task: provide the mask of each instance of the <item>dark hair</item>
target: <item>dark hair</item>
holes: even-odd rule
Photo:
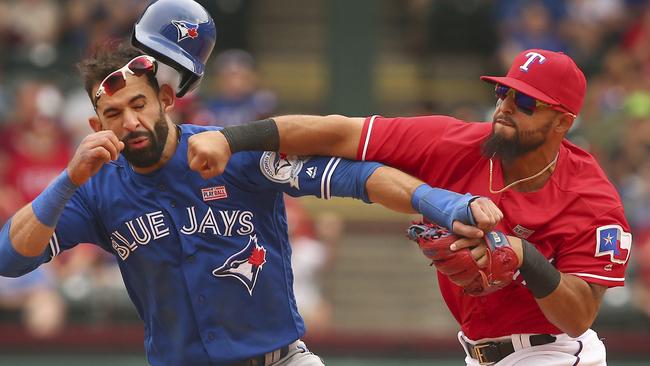
[[[84,80],[84,86],[94,106],[95,100],[92,91],[94,86],[99,83],[111,73],[121,68],[131,60],[136,57],[145,54],[125,41],[118,42],[114,41],[107,41],[96,48],[91,56],[79,62],[77,66]],[[157,92],[159,88],[158,82],[153,73],[146,73],[147,79],[150,86]]]

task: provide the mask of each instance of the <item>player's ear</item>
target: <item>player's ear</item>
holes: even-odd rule
[[[168,84],[164,84],[160,86],[159,95],[159,99],[163,107],[163,110],[167,113],[171,112],[174,106],[175,100],[176,99],[175,94],[172,88]]]
[[[94,116],[93,116],[89,118],[89,124],[93,131],[97,132],[102,131],[102,128],[101,123],[98,117]]]
[[[569,113],[562,113],[559,117],[558,122],[555,128],[557,132],[563,133],[567,133],[572,126],[574,121],[575,121],[575,116]]]

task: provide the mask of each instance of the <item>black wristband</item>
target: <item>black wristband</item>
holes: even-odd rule
[[[523,262],[519,270],[528,288],[532,293],[535,298],[543,298],[549,295],[559,286],[561,279],[561,273],[530,243],[522,239]]]
[[[248,123],[243,125],[229,126],[219,131],[224,135],[230,146],[231,153],[235,153],[241,151],[278,151],[280,143],[279,132],[276,123],[272,118]]]

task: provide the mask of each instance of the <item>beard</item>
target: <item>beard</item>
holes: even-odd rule
[[[537,149],[546,142],[546,137],[552,125],[552,120],[549,120],[546,124],[539,128],[534,130],[530,130],[520,131],[518,125],[508,116],[499,116],[499,118],[508,121],[515,130],[514,138],[509,138],[503,135],[495,132],[495,126],[496,122],[493,122],[493,126],[491,134],[483,143],[481,147],[481,152],[483,156],[490,158],[494,156],[507,163],[511,163],[521,156]]]
[[[155,122],[153,131],[138,131],[132,132],[125,136],[122,140],[125,144],[125,147],[122,153],[126,159],[132,166],[140,168],[147,168],[152,166],[159,162],[162,156],[163,151],[165,147],[169,131],[168,125],[162,110],[160,112],[159,119]],[[147,137],[150,142],[149,146],[139,149],[131,149],[127,142],[128,140],[139,137]]]

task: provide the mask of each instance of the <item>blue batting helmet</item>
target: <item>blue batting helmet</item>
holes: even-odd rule
[[[145,10],[135,25],[131,41],[134,46],[177,70],[180,74],[180,82],[175,93],[179,97],[197,87],[203,77],[206,63],[214,47],[216,39],[216,29],[214,21],[208,12],[199,4],[192,0],[158,0],[151,3]]]

